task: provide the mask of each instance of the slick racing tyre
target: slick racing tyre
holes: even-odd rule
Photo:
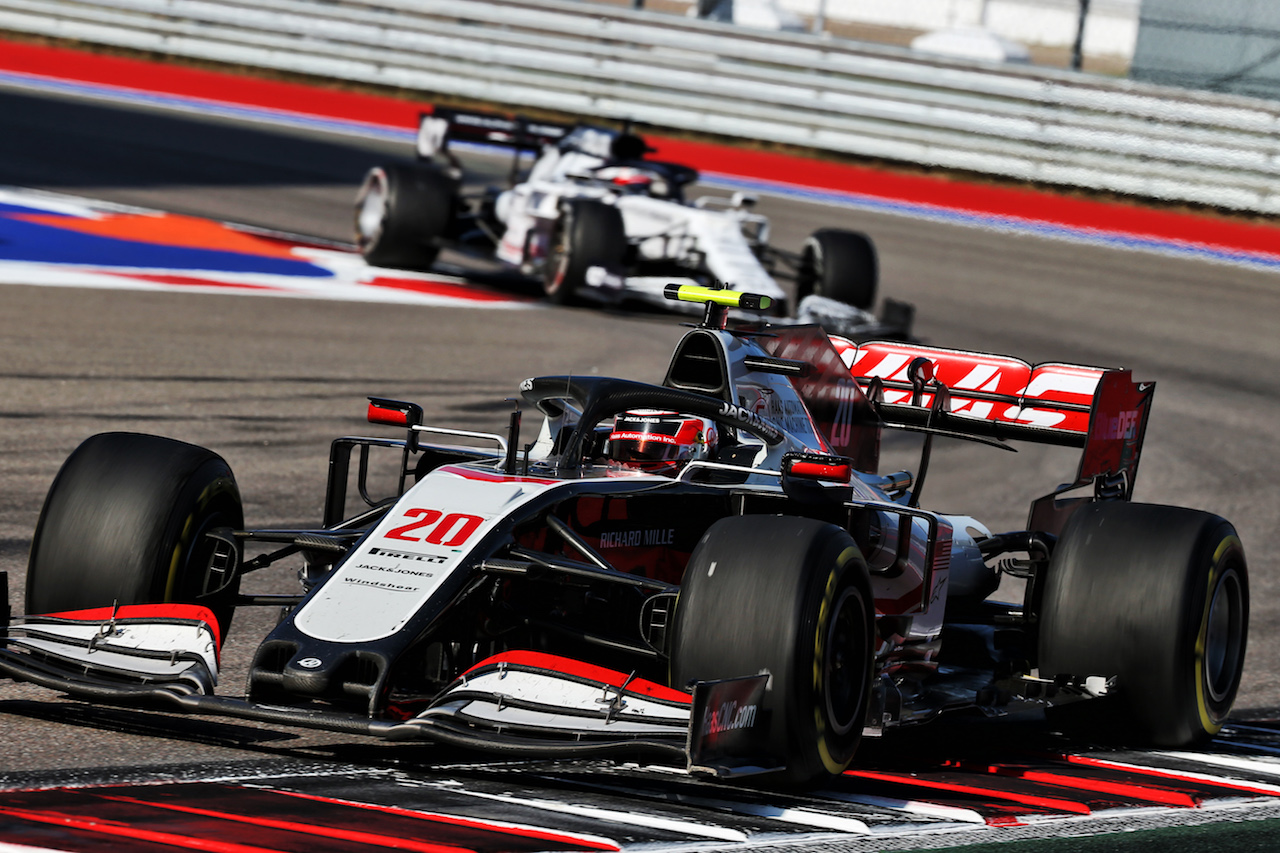
[[[212,545],[203,533],[216,527],[243,529],[242,503],[233,474],[224,459],[204,448],[161,437],[129,433],[105,433],[87,438],[67,459],[52,484],[38,522],[30,554],[26,588],[26,612],[36,614],[121,605],[176,602],[202,604],[213,611],[224,639],[231,621],[239,577],[207,585],[205,573]]]
[[[1192,745],[1217,733],[1230,712],[1238,688],[1245,655],[1249,602],[1245,557],[1234,527],[1218,516],[1184,508],[1114,502],[1085,504],[1075,511],[1060,537],[1047,572],[1040,615],[1039,664],[1041,677],[1115,676],[1115,694],[1060,708],[1052,722],[1096,727],[1105,707],[1113,735],[1166,748]]]
[[[871,310],[875,302],[878,280],[878,259],[873,243],[862,233],[836,229],[820,229],[812,234],[803,246],[800,266],[797,276],[797,302],[810,294],[834,299],[862,310]]]
[[[593,266],[601,266],[613,274],[621,271],[628,246],[622,216],[617,207],[593,199],[570,199],[565,204],[561,215],[554,228],[544,273],[544,293],[552,304],[572,304],[578,290],[586,285],[587,271]]]
[[[770,673],[761,724],[768,727],[769,757],[786,765],[786,771],[766,778],[797,786],[840,773],[849,765],[860,740],[866,716],[873,669],[873,614],[868,572],[862,554],[848,533],[835,525],[800,518],[780,516],[747,516],[723,519],[710,528],[696,548],[687,567],[677,603],[671,650],[671,685],[683,689],[688,683]]]
[[[389,165],[374,167],[368,173],[357,195],[355,206],[355,229],[358,248],[367,262],[375,266],[423,270],[430,268],[439,252],[439,238],[446,233],[453,218],[457,193],[456,183],[437,168],[426,166]]]

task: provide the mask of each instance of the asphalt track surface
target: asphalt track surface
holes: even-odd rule
[[[363,423],[364,397],[370,394],[421,401],[431,420],[465,428],[498,430],[521,378],[575,370],[658,380],[681,329],[669,318],[573,309],[504,312],[228,296],[5,286],[0,297],[0,568],[9,572],[10,602],[19,613],[26,554],[44,493],[63,459],[85,436],[105,430],[155,431],[221,452],[237,473],[250,526],[307,526],[318,522],[330,439],[374,429]],[[1276,747],[1266,725],[1280,709],[1276,590],[1280,567],[1272,541],[1278,526],[1276,424],[1280,422],[1280,278],[1272,271],[765,197],[760,208],[774,218],[774,242],[793,249],[817,226],[850,227],[872,234],[881,255],[882,292],[918,305],[918,334],[932,344],[1014,354],[1025,359],[1129,366],[1137,378],[1159,381],[1136,499],[1199,507],[1233,520],[1249,553],[1252,606],[1249,656],[1235,719],[1263,725],[1256,752]],[[338,241],[348,240],[353,190],[369,164],[409,156],[404,146],[0,89],[0,185],[26,186],[258,225]],[[442,809],[458,779],[494,799],[594,790],[618,812],[634,801],[637,786],[658,785],[648,802],[703,801],[704,813],[679,819],[710,827],[706,814],[734,815],[714,823],[751,836],[764,818],[704,791],[675,793],[639,770],[625,781],[603,769],[543,769],[480,765],[426,747],[372,746],[338,736],[80,706],[32,687],[0,685],[0,788],[163,778],[325,778],[324,795],[343,800],[384,785],[441,794],[421,799]],[[936,449],[924,502],[931,507],[973,514],[998,529],[1022,527],[1028,503],[1073,473],[1073,455],[1047,448],[1006,455],[976,445],[943,443]],[[255,645],[275,614],[249,611],[238,616],[225,650],[223,688],[235,694]],[[1046,736],[1033,722],[920,736],[964,739],[987,759],[1021,743],[1039,749]],[[252,575],[248,591],[292,592],[291,568]],[[889,439],[884,468],[914,467],[914,441]],[[681,843],[697,840],[669,828],[629,839]],[[581,812],[564,829],[589,834],[605,825]],[[505,819],[528,822],[528,814],[511,803]],[[886,746],[874,745],[867,760],[883,760]]]

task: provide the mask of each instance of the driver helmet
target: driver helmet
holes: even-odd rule
[[[645,154],[654,151],[641,136],[631,133],[619,133],[612,141],[610,145],[610,154],[612,159],[619,161],[638,160],[643,158]]]
[[[650,171],[630,166],[606,166],[596,170],[596,177],[609,183],[613,190],[621,194],[647,194],[659,189],[665,191],[665,182],[655,180],[654,175]]]
[[[718,433],[714,421],[701,417],[660,410],[633,410],[616,415],[606,450],[608,458],[612,461],[631,468],[651,473],[675,475],[691,461],[707,459],[714,454],[718,441]]]

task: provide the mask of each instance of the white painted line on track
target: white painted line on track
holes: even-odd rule
[[[746,833],[729,828],[629,812],[622,812],[590,806],[473,791],[465,788],[448,786],[443,789],[452,793],[548,811],[575,815],[592,819],[690,835],[725,841],[744,842],[749,839]]]
[[[693,794],[675,792],[661,797],[661,801],[732,813],[750,817],[763,818],[806,827],[850,834],[870,834],[871,830],[866,823],[859,819],[840,816],[804,807],[790,808],[760,805]],[[645,796],[644,792],[635,790],[619,784],[595,784],[591,787],[630,797]]]
[[[655,797],[659,801],[729,812],[751,817],[768,819],[805,827],[858,835],[870,834],[872,830],[862,820],[836,815],[810,808],[800,807],[789,808],[760,805],[680,792],[673,792]],[[622,784],[597,782],[588,784],[591,788],[631,798],[641,797],[655,799],[652,794]],[[829,792],[821,792],[817,795],[835,800],[857,801]],[[554,774],[543,778],[554,780],[559,779]]]
[[[1210,754],[1174,751],[1158,751],[1149,754],[1185,761],[1202,763],[1220,767],[1280,777],[1280,762],[1269,761],[1217,754]],[[1272,789],[1280,795],[1280,786],[1267,785],[1263,783],[1245,782],[1238,780],[1222,779],[1225,784],[1244,784],[1266,789]],[[1212,780],[1213,778],[1206,775],[1205,779]],[[1197,774],[1186,773],[1195,777]]]
[[[862,835],[872,834],[866,823],[858,819],[838,816],[806,808],[785,808],[710,799],[680,797],[678,801],[710,808],[721,809],[748,816],[764,818],[794,825],[849,834]]]
[[[915,816],[965,823],[985,825],[987,820],[974,810],[919,801],[858,794],[850,794],[829,790],[814,792],[823,798],[892,811],[904,813]]]

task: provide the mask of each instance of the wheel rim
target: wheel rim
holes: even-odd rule
[[[858,716],[865,688],[866,652],[865,646],[866,620],[861,598],[853,588],[845,589],[835,604],[826,639],[826,652],[823,669],[824,699],[827,719],[837,735],[845,735],[859,723]]]
[[[1236,685],[1244,637],[1243,624],[1243,591],[1239,575],[1234,568],[1227,568],[1214,587],[1205,620],[1203,669],[1205,685],[1209,696],[1214,704],[1220,704],[1228,700]]]
[[[380,235],[385,217],[387,204],[387,191],[385,179],[380,172],[374,172],[366,181],[359,198],[356,217],[357,238],[361,247],[365,247],[376,242]]]
[[[231,578],[226,578],[220,588],[208,589],[210,578],[203,573],[216,546],[206,535],[208,531],[222,527],[234,529],[239,526],[231,513],[222,508],[202,516],[180,555],[181,560],[177,565],[177,576],[172,579],[166,591],[165,601],[182,601],[185,594],[199,599],[224,591]]]

